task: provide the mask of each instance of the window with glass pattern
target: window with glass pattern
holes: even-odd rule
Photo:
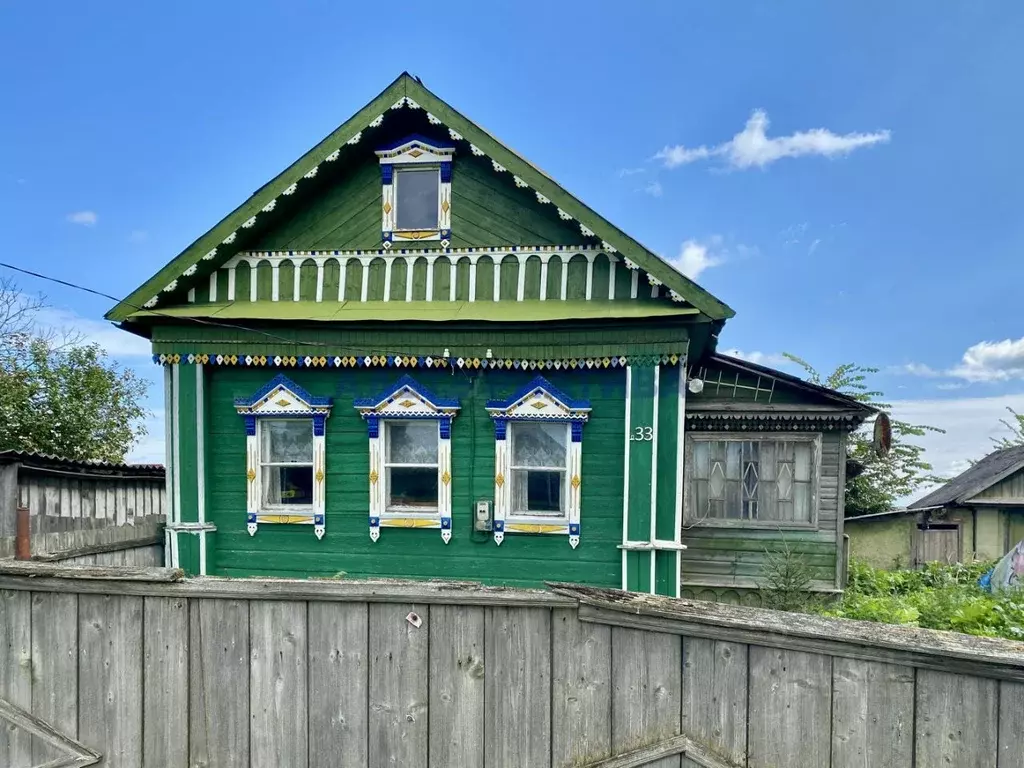
[[[816,465],[817,442],[813,436],[789,437],[785,438],[736,436],[727,438],[713,437],[689,437],[686,461],[687,488],[686,511],[687,523],[723,521],[744,521],[752,523],[807,525],[815,522]]]
[[[561,422],[522,421],[510,424],[512,455],[512,516],[535,516],[561,518],[566,516],[566,480],[568,460],[569,424]]]
[[[265,508],[286,507],[291,509],[313,506],[313,419],[290,419],[264,418],[259,420],[259,455],[262,495],[261,506]]]
[[[391,512],[434,513],[438,507],[438,448],[439,432],[438,423],[434,418],[414,421],[384,421],[385,435],[385,465],[387,490],[387,510]]]

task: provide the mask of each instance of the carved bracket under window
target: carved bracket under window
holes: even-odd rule
[[[257,532],[260,523],[283,523],[312,524],[317,538],[322,539],[325,533],[325,490],[326,484],[325,427],[332,405],[332,398],[315,396],[280,374],[250,397],[235,399],[235,410],[244,418],[246,433],[247,532],[252,536]]]
[[[379,540],[381,527],[425,528],[440,529],[442,540],[447,544],[452,537],[451,500],[451,424],[459,409],[458,400],[437,397],[409,376],[404,376],[385,392],[373,398],[357,399],[353,404],[367,424],[369,447],[369,532],[372,542]]]
[[[380,162],[382,185],[382,245],[388,250],[394,242],[425,241],[439,241],[443,249],[451,245],[451,190],[452,162],[455,150],[454,145],[414,135],[407,137],[376,152]]]
[[[591,411],[589,402],[573,399],[556,389],[543,377],[538,376],[508,399],[487,402],[486,407],[495,424],[495,490],[493,532],[495,543],[500,546],[506,533],[530,533],[567,535],[573,549],[579,545],[582,478],[581,452],[583,427]]]

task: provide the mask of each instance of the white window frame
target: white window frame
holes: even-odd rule
[[[442,539],[446,545],[452,537],[451,496],[452,471],[451,460],[451,426],[460,408],[457,400],[437,397],[408,375],[402,377],[388,390],[375,397],[355,399],[353,405],[367,424],[369,457],[369,535],[372,542],[378,541],[383,527],[440,529]],[[438,473],[438,501],[436,509],[429,511],[417,508],[403,509],[389,509],[390,484],[386,463],[388,422],[427,421],[436,424],[438,439],[437,469]]]
[[[235,400],[235,410],[244,419],[246,434],[246,465],[247,513],[246,528],[250,536],[255,535],[260,524],[296,523],[312,525],[316,538],[322,539],[326,531],[325,497],[326,487],[326,460],[325,441],[326,423],[332,407],[332,398],[315,396],[282,375],[278,375],[252,396]],[[264,505],[262,482],[263,475],[262,468],[272,463],[262,461],[262,423],[270,419],[309,420],[313,438],[313,496],[311,505]]]
[[[412,136],[377,152],[381,169],[382,192],[381,199],[381,214],[382,246],[389,250],[394,242],[439,241],[442,248],[448,248],[451,242],[452,198],[451,189],[452,163],[455,150],[454,146],[416,136]],[[435,171],[438,185],[438,205],[436,226],[422,229],[397,229],[398,203],[397,186],[402,170],[426,169]]]
[[[545,472],[562,472],[560,502],[561,510],[557,513],[546,514],[533,511],[516,509],[514,503],[510,506],[508,518],[518,522],[542,524],[562,522],[569,525],[569,504],[570,482],[569,469],[571,462],[572,443],[571,436],[571,424],[567,421],[549,421],[545,423],[561,426],[565,432],[565,456],[564,467],[523,466],[514,464],[516,434],[517,428],[529,424],[538,424],[535,420],[512,421],[508,426],[510,447],[510,474],[509,481],[513,490],[514,489],[516,472],[540,471]],[[514,490],[512,495],[514,500]]]
[[[822,449],[822,433],[802,432],[770,432],[758,433],[736,432],[691,432],[686,435],[684,459],[685,474],[684,489],[684,526],[786,530],[816,530],[819,526],[819,519]],[[808,521],[791,521],[712,518],[693,508],[691,470],[694,465],[693,444],[700,441],[743,442],[797,442],[810,444],[812,448],[810,516]]]
[[[439,420],[434,419],[385,419],[380,421],[381,435],[383,477],[385,502],[381,517],[386,518],[400,518],[421,516],[429,519],[437,517],[441,502],[442,484],[441,455],[442,451]],[[388,462],[388,443],[390,439],[390,428],[395,425],[404,424],[418,424],[425,423],[434,426],[437,445],[437,460],[432,464],[412,464]],[[438,476],[438,493],[434,506],[429,508],[397,505],[391,504],[391,475],[390,470],[395,467],[404,468],[434,468]]]
[[[486,408],[495,425],[495,493],[493,510],[492,531],[495,544],[501,545],[507,533],[566,535],[573,550],[580,544],[580,520],[582,484],[582,449],[583,427],[589,418],[591,409],[588,402],[573,399],[555,388],[543,376],[538,376],[508,399],[487,402]],[[512,508],[513,477],[512,446],[515,425],[521,422],[565,424],[568,434],[564,515],[558,517],[518,511]]]
[[[313,417],[297,416],[282,418],[257,418],[257,472],[259,473],[260,495],[259,512],[270,514],[312,514],[314,506],[312,499],[309,505],[268,504],[265,500],[264,475],[263,471],[264,467],[309,467],[315,488],[316,455]],[[263,455],[263,434],[265,429],[271,421],[275,422],[288,421],[307,423],[310,433],[314,438],[311,442],[310,462],[273,462],[266,460]]]

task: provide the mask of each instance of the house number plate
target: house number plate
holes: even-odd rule
[[[630,436],[630,441],[652,441],[654,438],[654,428],[651,426],[636,426]]]

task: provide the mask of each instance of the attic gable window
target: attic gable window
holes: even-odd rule
[[[411,136],[376,152],[380,162],[382,183],[382,244],[387,250],[395,242],[422,241],[440,241],[441,246],[447,248],[451,241],[451,181],[454,146],[416,136]]]

